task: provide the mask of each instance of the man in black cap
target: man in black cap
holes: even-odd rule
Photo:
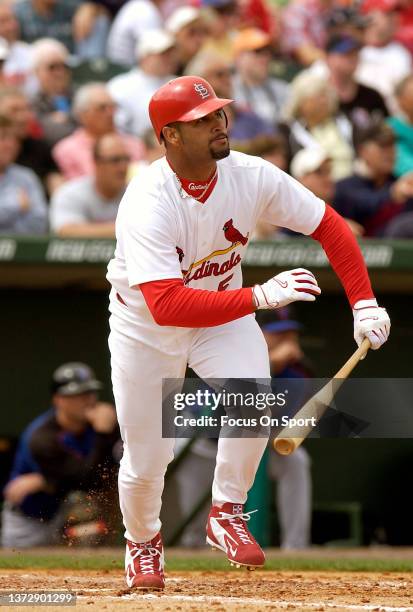
[[[52,405],[50,409],[36,418],[25,430],[20,439],[9,481],[4,490],[5,502],[2,515],[2,546],[25,547],[53,544],[61,537],[70,509],[66,498],[71,491],[99,491],[108,486],[115,463],[112,451],[119,437],[115,411],[112,405],[98,401],[97,392],[103,387],[91,368],[84,363],[65,363],[54,372],[51,383]],[[95,523],[96,530],[105,529],[103,522]]]
[[[328,68],[330,84],[339,98],[340,111],[350,120],[354,129],[365,128],[371,124],[372,120],[377,121],[384,118],[389,114],[384,100],[378,91],[357,82],[355,74],[359,63],[359,53],[362,46],[359,40],[348,35],[333,35],[328,41],[326,47],[326,63]]]

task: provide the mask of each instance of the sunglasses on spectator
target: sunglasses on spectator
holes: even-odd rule
[[[107,103],[103,103],[97,104],[93,106],[93,110],[96,111],[94,110],[101,112],[108,110],[112,110],[116,108],[116,103],[112,102],[105,102]]]
[[[96,160],[101,162],[104,163],[116,164],[123,163],[128,163],[131,161],[131,157],[128,155],[113,155],[115,156],[106,157],[98,156],[97,155]]]
[[[69,68],[69,66],[64,62],[52,62],[52,63],[45,65],[46,69],[53,71],[63,69],[68,70]]]

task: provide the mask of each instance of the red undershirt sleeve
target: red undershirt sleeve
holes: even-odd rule
[[[254,312],[256,308],[253,303],[252,287],[225,291],[210,291],[185,287],[182,279],[166,279],[143,283],[139,285],[147,305],[156,323],[162,326],[188,327],[195,328],[217,326],[250,314]]]
[[[326,211],[318,227],[310,236],[321,244],[333,268],[340,280],[344,288],[352,308],[357,301],[374,298],[373,292],[365,263],[358,244],[348,225],[340,215],[330,206],[326,204]]]
[[[177,278],[146,282],[139,285],[147,305],[156,323],[163,326],[192,327],[208,327],[220,325],[255,312],[255,308],[253,303],[252,288],[244,288],[222,292],[194,289],[185,286],[182,279]],[[347,224],[330,206],[326,206],[326,211],[321,222],[311,236],[319,242],[325,251],[334,270],[342,282],[351,306],[360,300],[374,298],[367,270],[358,244]]]

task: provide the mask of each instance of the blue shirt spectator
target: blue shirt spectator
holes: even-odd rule
[[[354,166],[354,174],[336,183],[334,206],[341,215],[355,221],[364,227],[366,236],[383,236],[387,225],[395,216],[413,210],[413,173],[407,174],[397,179],[393,176],[392,171],[395,160],[395,139],[391,128],[384,123],[373,125],[357,134],[356,144],[358,158]]]
[[[30,169],[14,164],[18,151],[18,142],[14,132],[12,122],[5,117],[0,116],[0,234],[41,234],[47,231],[47,207],[41,182]]]

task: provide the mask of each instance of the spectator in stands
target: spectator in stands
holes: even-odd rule
[[[397,26],[397,20],[398,0],[365,0],[362,6],[369,18],[365,32],[364,42],[365,46],[360,50],[360,59],[356,75],[358,81],[367,86],[375,88],[381,93],[390,109],[394,110],[394,101],[393,96],[396,85],[412,71],[412,58],[408,50],[394,39]]]
[[[165,155],[164,143],[160,144],[152,127],[143,134],[143,141],[146,149],[145,158],[137,162],[132,162],[128,168],[127,183],[134,177],[140,175],[140,173],[145,171],[150,164]]]
[[[228,120],[228,125],[232,148],[246,152],[253,140],[274,135],[276,131],[274,126],[260,117],[252,111],[245,110],[236,100],[230,107],[226,107],[226,112]],[[196,74],[206,79],[212,86],[219,97],[231,99],[234,98],[232,82],[232,64],[220,54],[212,50],[201,50],[186,67],[186,74]]]
[[[107,7],[107,3],[103,2],[89,0],[85,2],[81,2],[73,18],[72,31],[75,44],[75,51],[77,56],[83,60],[91,60],[105,57],[106,53],[106,46],[111,20],[111,16]]]
[[[318,197],[328,203],[333,203],[335,192],[335,185],[332,178],[331,163],[330,159],[323,149],[311,147],[310,148],[302,149],[295,155],[291,162],[291,175],[295,178]],[[350,219],[345,219],[354,235],[359,236],[363,235],[365,229],[360,224]]]
[[[47,229],[47,207],[41,183],[34,173],[29,169],[14,163],[18,153],[18,140],[15,134],[13,122],[5,117],[0,115],[0,234],[44,234]]]
[[[335,181],[351,174],[353,157],[352,136],[352,125],[345,116],[338,114],[338,100],[336,94],[329,85],[326,79],[313,75],[310,70],[297,75],[291,86],[291,96],[284,113],[290,127],[289,142],[293,155],[301,148],[320,146],[324,149],[332,161],[332,173]]]
[[[413,171],[413,75],[409,75],[399,83],[395,91],[398,106],[401,112],[396,116],[391,117],[388,121],[395,135],[396,141],[396,159],[393,173],[397,177]]]
[[[29,168],[40,178],[47,193],[51,194],[63,180],[51,155],[51,148],[41,135],[41,127],[36,123],[35,115],[28,98],[22,91],[14,87],[0,88],[0,114],[12,121],[16,135],[19,141],[19,152],[16,163]]]
[[[275,135],[263,136],[259,136],[251,140],[249,145],[246,149],[245,152],[251,155],[256,155],[264,159],[286,172],[288,171],[289,161],[289,155],[288,146],[285,137],[281,132]]]
[[[70,179],[85,175],[92,174],[94,165],[93,156],[93,147],[98,137],[114,131],[114,117],[116,105],[105,84],[101,83],[90,83],[79,88],[75,95],[73,103],[73,113],[81,126],[71,135],[62,140],[54,147],[52,154],[60,170],[66,179]],[[128,135],[121,135],[124,141],[131,159],[140,160],[145,155],[144,144],[138,139]]]
[[[286,550],[307,548],[310,544],[311,512],[311,496],[312,488],[310,468],[310,459],[306,450],[301,446],[292,454],[288,456],[282,456],[270,451],[268,465],[269,476],[277,482],[277,495],[275,500],[280,528],[281,548]],[[302,327],[297,321],[292,320],[288,306],[264,315],[259,320],[268,347],[272,381],[272,386],[274,393],[279,392],[280,379],[298,379],[300,387],[300,392],[296,383],[290,390],[288,412],[289,416],[293,416],[294,412],[303,404],[299,400],[305,393],[305,384],[301,380],[312,376],[301,347],[299,334]],[[292,405],[293,397],[298,400],[297,405]]]
[[[237,100],[237,104],[247,110],[252,111],[267,122],[276,125],[281,118],[281,111],[287,99],[289,87],[286,82],[270,76],[270,66],[272,57],[271,40],[269,35],[257,29],[249,28],[240,31],[234,41],[234,48],[236,71],[233,81],[234,98]]]
[[[3,71],[10,84],[23,87],[27,90],[30,86],[30,81],[29,76],[31,69],[31,50],[30,45],[20,40],[20,31],[19,24],[13,12],[10,0],[0,0],[0,37],[4,39],[8,45],[7,54],[4,63]],[[2,56],[0,51],[0,61]]]
[[[281,44],[283,51],[304,66],[309,66],[315,61],[324,57],[324,49],[327,37],[326,25],[328,16],[331,10],[334,0],[292,0],[284,9],[282,15],[282,22],[280,30],[281,34]]]
[[[133,66],[135,62],[135,51],[141,36],[149,30],[160,29],[163,25],[163,19],[160,10],[163,0],[130,0],[122,7],[116,16],[112,24],[109,34],[107,46],[107,56],[112,62],[129,67]]]
[[[208,29],[208,37],[205,42],[203,49],[218,53],[229,61],[233,61],[234,55],[233,40],[239,25],[239,4],[237,0],[201,0],[201,6],[205,11]]]
[[[59,41],[68,48],[70,52],[74,52],[74,47],[72,33],[72,21],[79,4],[79,0],[21,0],[14,3],[13,8],[20,25],[22,39],[30,44],[40,38],[50,37]]]
[[[108,86],[109,91],[118,105],[118,109],[115,117],[116,125],[123,131],[141,137],[151,125],[148,110],[149,101],[154,92],[165,83],[174,77],[174,72],[177,68],[173,37],[164,30],[152,30],[144,33],[140,36],[135,55],[137,59],[137,66],[125,74],[118,75],[109,81]]]
[[[184,71],[186,66],[198,52],[201,48],[207,35],[206,25],[203,20],[200,10],[190,6],[183,6],[176,9],[165,23],[166,30],[174,37],[175,43],[175,49],[178,67],[175,71],[176,75],[181,76]]]
[[[346,179],[337,182],[334,205],[338,212],[343,216],[354,220],[364,227],[366,236],[382,236],[390,220],[401,213],[413,210],[413,172],[396,179],[392,174],[395,158],[395,139],[392,129],[384,123],[378,126],[374,125],[358,133],[356,143],[357,157],[354,168],[354,173]]]
[[[110,477],[114,466],[112,450],[119,437],[115,411],[112,405],[98,402],[97,393],[102,387],[91,368],[82,363],[67,363],[60,366],[54,373],[51,384],[52,402],[51,408],[36,418],[24,431],[19,442],[10,479],[4,490],[5,503],[2,514],[2,529],[1,538],[3,546],[23,548],[53,544],[60,539],[71,509],[66,499],[71,491],[94,489],[95,500],[99,491],[108,491],[114,479]]]
[[[50,218],[50,224],[51,230],[60,236],[100,238],[104,237],[115,238],[115,221],[119,204],[125,189],[130,155],[124,141],[120,135],[114,132],[106,134],[97,139],[93,148],[93,154],[95,166],[93,175],[80,177],[67,182],[55,192],[51,201]]]
[[[331,160],[325,151],[320,146],[311,148],[301,149],[293,158],[290,165],[291,175],[295,178],[318,197],[328,203],[332,202],[334,195],[334,182],[331,175]]]
[[[339,98],[339,109],[351,122],[354,128],[366,128],[371,121],[377,122],[388,115],[387,107],[381,95],[377,90],[357,82],[355,78],[355,74],[359,61],[360,42],[354,38],[348,36],[338,35],[329,39],[326,48],[326,61],[328,69],[330,83]]]
[[[66,47],[56,40],[50,39],[42,39],[35,42],[32,47],[33,51],[33,70],[38,82],[38,90],[33,99],[33,106],[44,132],[44,136],[48,143],[52,146],[61,139],[71,134],[76,127],[76,123],[71,112],[72,96],[71,71],[68,63],[69,55]]]
[[[279,31],[278,6],[275,6],[265,0],[245,0],[245,2],[239,3],[240,17],[241,27],[255,27],[260,29],[271,35],[276,40],[279,36]]]
[[[268,161],[284,171],[288,171],[289,152],[287,143],[283,134],[280,133],[275,135],[259,136],[251,139],[246,143],[237,140],[231,147],[251,155],[257,155]],[[277,240],[285,237],[285,232],[276,226],[261,219],[257,223],[252,236],[253,240]]]

